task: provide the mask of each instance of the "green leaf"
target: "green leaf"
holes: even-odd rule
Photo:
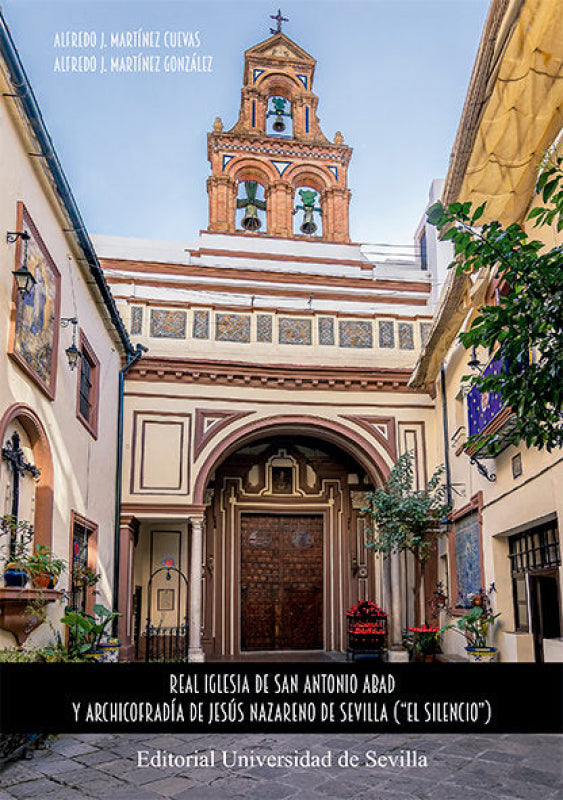
[[[438,202],[429,207],[427,214],[427,219],[429,223],[435,226],[439,226],[442,221],[444,217],[444,208],[441,202]]]
[[[472,217],[471,223],[472,222],[473,226],[477,220],[480,219],[484,212],[486,207],[486,203],[484,203],[476,209]]]

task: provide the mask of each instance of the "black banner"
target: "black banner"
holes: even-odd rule
[[[562,731],[563,665],[559,664],[378,664],[366,661],[353,664],[259,664],[0,664],[0,730],[4,732],[70,733],[75,732],[187,732],[208,733],[231,732],[355,732],[556,733]]]

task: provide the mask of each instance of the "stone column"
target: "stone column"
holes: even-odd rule
[[[321,195],[321,203],[323,211],[323,238],[330,241],[347,243],[350,241],[349,234],[349,214],[348,210],[351,193],[347,188],[334,186],[324,190]]]
[[[390,644],[388,658],[390,662],[404,661],[408,661],[408,653],[402,645],[402,595],[400,561],[400,554],[396,549],[391,552],[390,559],[391,589],[391,627],[389,632],[390,638]]]
[[[205,658],[202,647],[201,640],[202,616],[202,587],[203,565],[203,517],[190,517],[191,527],[190,587],[189,641],[189,660],[193,662],[203,662]]]
[[[391,564],[389,556],[381,554],[381,570],[382,592],[382,607],[385,612],[389,614],[391,610]]]
[[[133,597],[134,547],[138,539],[140,523],[134,516],[122,516],[120,520],[120,554],[119,561],[120,567],[118,599],[118,605],[117,609],[122,616],[118,618],[118,636],[121,643],[120,656],[121,660],[131,660],[133,653],[132,607]]]
[[[265,193],[267,208],[268,234],[286,237],[293,236],[293,208],[294,188],[286,181],[280,180],[270,184]]]
[[[235,219],[234,212],[237,188],[237,183],[230,177],[226,175],[211,175],[207,181],[207,189],[209,197],[209,230],[216,232],[233,232],[235,229]]]

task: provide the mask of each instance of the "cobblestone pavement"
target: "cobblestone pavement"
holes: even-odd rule
[[[49,800],[79,800],[83,798],[103,798],[107,800],[208,800],[259,800],[334,800],[340,798],[391,800],[466,800],[473,797],[482,800],[555,800],[563,797],[563,737],[550,735],[328,735],[324,734],[276,735],[113,735],[61,735],[46,751],[38,751],[31,760],[12,763],[0,775],[0,800],[19,798],[45,798]],[[231,760],[241,755],[294,755],[322,756],[333,763],[328,767],[247,766],[231,768]],[[148,751],[148,756],[173,754],[181,764],[187,754],[197,754],[200,759],[214,752],[215,766],[138,767],[139,751]],[[429,766],[410,767],[392,763],[392,756],[405,759],[409,750],[411,761],[425,755]],[[374,758],[365,754],[371,752],[389,756],[386,766],[366,766]],[[358,757],[358,768],[338,766],[348,753],[349,760]],[[225,751],[227,764],[222,764]]]

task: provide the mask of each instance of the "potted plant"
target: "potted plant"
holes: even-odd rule
[[[91,658],[102,661],[116,661],[115,656],[111,657],[106,656],[105,648],[107,636],[106,632],[112,621],[121,615],[117,612],[110,611],[104,606],[98,603],[94,608],[94,616],[83,612],[69,609],[61,620],[69,629],[69,653],[74,657]],[[119,642],[110,640],[109,651],[115,651],[119,646]]]
[[[61,574],[65,571],[66,565],[65,561],[54,556],[50,548],[44,545],[38,545],[33,553],[27,557],[26,569],[36,587],[42,589],[50,589],[54,588]]]
[[[33,525],[23,520],[18,520],[13,515],[7,514],[0,517],[0,535],[10,535],[10,552],[4,570],[4,582],[7,587],[25,588],[29,579],[29,573],[27,569],[27,546],[33,536]]]
[[[387,632],[387,614],[380,609],[372,600],[362,600],[347,610],[349,643],[348,651],[354,658],[359,654],[381,655],[385,649]]]
[[[72,585],[76,587],[91,587],[97,584],[101,576],[90,567],[84,563],[80,562],[74,564],[71,573]]]
[[[27,568],[28,556],[26,546],[23,541],[17,540],[13,546],[4,569],[4,582],[6,587],[19,588],[25,588],[29,580],[30,575]]]
[[[458,619],[454,628],[465,637],[467,644],[465,648],[471,661],[484,663],[496,660],[497,648],[488,644],[489,632],[495,620],[499,617],[501,613],[493,614],[488,597],[484,591],[475,595],[471,596],[472,605],[467,613],[462,617]]]
[[[415,653],[422,661],[429,662],[434,662],[437,653],[440,652],[442,634],[452,626],[448,625],[442,627],[434,626],[428,626],[426,623],[420,627],[409,628],[413,635],[413,649]]]

